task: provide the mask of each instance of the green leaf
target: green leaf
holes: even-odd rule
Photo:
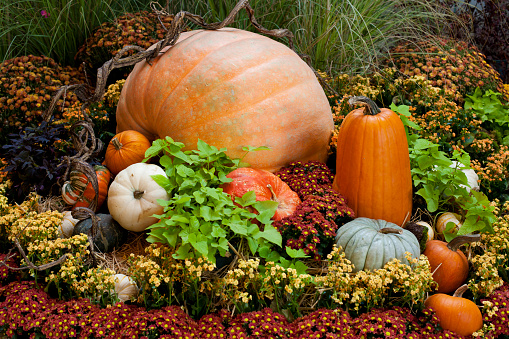
[[[256,238],[263,238],[270,242],[275,244],[281,247],[282,241],[282,237],[278,230],[273,226],[271,225],[265,225],[265,229],[254,236]]]
[[[182,259],[194,258],[194,255],[192,251],[191,253],[191,245],[189,244],[183,244],[176,250],[173,256],[174,258],[178,259]]]
[[[250,146],[243,146],[242,149],[244,151],[250,152],[257,151],[267,150],[271,150],[271,148],[267,146],[260,146],[256,147]]]
[[[203,256],[208,257],[209,253],[208,243],[208,239],[203,234],[199,234],[194,233],[190,234],[188,239],[190,244]]]
[[[306,254],[303,249],[293,249],[287,246],[286,245],[285,249],[290,258],[307,258],[310,256]]]
[[[253,204],[253,206],[258,212],[258,216],[257,214],[256,219],[265,225],[270,224],[273,217],[278,207],[279,203],[275,201],[269,200],[265,200],[267,201],[258,201]]]
[[[195,173],[192,168],[190,168],[187,166],[183,164],[175,166],[177,174],[183,177],[190,177],[194,176]]]

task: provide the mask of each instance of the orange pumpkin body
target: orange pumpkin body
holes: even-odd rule
[[[186,145],[186,149],[196,149],[198,138],[213,146],[227,149],[227,154],[234,159],[245,155],[244,146],[269,146],[271,151],[250,152],[244,159],[251,167],[274,171],[294,161],[318,160],[325,163],[327,156],[327,147],[334,127],[331,110],[327,98],[314,73],[300,57],[285,45],[258,34],[231,28],[217,30],[198,30],[182,33],[177,43],[148,64],[145,60],[137,64],[123,86],[116,112],[117,132],[128,130],[137,130],[151,140],[168,136]]]
[[[232,200],[235,201],[235,197],[242,197],[246,192],[253,191],[256,193],[256,200],[259,201],[273,200],[279,203],[278,207],[274,215],[273,220],[280,220],[293,214],[301,201],[297,193],[291,190],[290,187],[277,176],[268,171],[249,168],[238,168],[227,175],[227,177],[233,179],[233,181],[222,186],[224,192],[232,196]]]
[[[105,155],[105,166],[115,175],[132,164],[140,162],[145,158],[145,152],[151,145],[150,141],[145,136],[139,132],[130,130],[126,130],[114,136],[108,145]]]
[[[438,316],[440,325],[444,329],[452,331],[463,336],[469,336],[483,327],[482,315],[479,309],[475,303],[467,299],[461,297],[446,295],[448,294],[437,293],[427,298],[424,306],[433,308]]]
[[[450,293],[454,291],[462,285],[467,280],[468,276],[469,266],[467,258],[461,250],[454,251],[447,247],[447,243],[439,240],[432,240],[426,243],[426,248],[424,253],[428,258],[430,265],[431,272],[433,272],[433,278],[438,285],[438,292],[443,293]]]
[[[97,175],[98,185],[99,189],[98,196],[97,206],[94,212],[98,210],[101,207],[105,200],[108,192],[108,187],[111,177],[110,171],[106,167],[98,165],[94,167]],[[92,202],[95,197],[96,193],[93,188],[92,184],[91,184],[83,173],[79,173],[80,176],[84,177],[87,183],[88,183],[83,193],[81,198],[74,204],[73,209],[77,207],[85,207],[89,208]]]
[[[383,107],[378,114],[369,114],[370,108],[359,108],[349,113],[344,120],[339,130],[337,145],[336,173],[332,187],[346,198],[348,206],[353,209],[357,217],[366,217],[372,219],[381,219],[402,226],[405,220],[409,221],[412,209],[412,183],[407,139],[402,121],[397,114]]]

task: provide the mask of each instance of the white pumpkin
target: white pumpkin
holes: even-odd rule
[[[71,211],[64,211],[63,214],[63,219],[61,223],[58,227],[58,231],[60,239],[61,238],[69,238],[72,236],[75,225],[79,222],[79,219],[76,219],[72,217]]]
[[[166,175],[163,169],[157,165],[144,163],[136,163],[119,172],[110,186],[108,192],[108,206],[111,216],[124,228],[131,231],[138,232],[144,231],[147,227],[157,222],[159,220],[151,215],[162,214],[165,209],[156,201],[159,199],[170,200],[166,190],[154,181],[151,176],[156,175]]]
[[[124,302],[132,299],[137,297],[139,289],[136,284],[131,277],[129,277],[123,274],[115,274],[114,279],[115,287],[115,291],[120,301]]]
[[[450,212],[446,212],[442,214],[441,214],[437,220],[435,226],[438,233],[442,233],[444,232],[446,228],[448,223],[451,222],[455,224],[454,229],[453,227],[452,232],[457,232],[462,225],[460,221],[461,217],[460,215],[455,213]]]
[[[426,242],[434,239],[435,233],[431,225],[428,223],[424,221],[417,221],[416,224],[426,227],[428,232],[427,235],[427,240]]]
[[[463,169],[464,165],[456,161],[453,161],[453,164],[450,165],[451,168],[461,169],[463,173],[465,173],[466,176],[468,181],[468,186],[464,185],[460,186],[465,187],[468,192],[472,189],[478,191],[479,191],[480,188],[478,182],[479,178],[476,172],[472,169]]]

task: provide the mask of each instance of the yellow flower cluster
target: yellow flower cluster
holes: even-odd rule
[[[125,79],[120,79],[113,84],[109,85],[104,95],[106,100],[110,107],[116,107],[118,103],[121,91],[125,83]]]
[[[389,262],[382,268],[374,271],[360,271],[353,274],[353,267],[340,248],[334,247],[333,251],[328,256],[328,270],[326,275],[314,278],[319,294],[329,293],[331,298],[338,306],[342,305],[348,309],[359,311],[363,308],[383,307],[397,304],[412,307],[423,303],[427,293],[435,288],[427,257],[423,255],[418,258],[413,258],[407,253],[407,259],[411,262],[410,266],[403,263],[396,259]]]
[[[258,270],[260,259],[256,258],[257,259],[239,259],[237,262],[236,268],[229,270],[219,283],[219,287],[215,289],[218,296],[222,296],[221,300],[225,301],[230,300],[239,300],[246,304],[248,304],[253,298],[253,293],[257,294],[261,286],[262,281],[262,277]]]
[[[296,269],[292,268],[286,268],[273,262],[267,262],[265,266],[265,270],[263,274],[263,279],[261,291],[262,297],[265,297],[269,299],[274,299],[277,294],[280,293],[284,295],[288,299],[292,299],[292,294],[300,295],[306,286],[308,286],[312,281],[312,277],[308,274],[298,274]]]
[[[471,257],[471,270],[474,274],[473,278],[469,280],[468,285],[475,299],[491,295],[495,289],[503,285],[503,280],[499,275],[497,267],[497,254],[492,252],[485,252],[484,254]]]
[[[27,246],[34,245],[41,241],[53,240],[58,238],[58,227],[61,223],[63,219],[63,214],[58,211],[48,211],[40,213],[34,211],[30,211],[16,220],[13,221],[8,231],[8,239],[13,242],[17,238],[22,246]]]
[[[130,254],[129,263],[128,275],[132,277],[142,291],[139,298],[149,298],[157,300],[164,299],[171,305],[171,299],[175,297],[174,288],[174,284],[180,284],[183,291],[197,286],[198,290],[202,291],[206,289],[210,290],[212,285],[210,281],[201,278],[205,273],[211,271],[215,268],[214,264],[203,258],[198,258],[182,260],[178,260],[173,257],[174,249],[166,246],[159,246],[152,244],[145,249],[146,255],[140,255]],[[161,292],[163,289],[157,289],[163,286],[166,292]]]
[[[96,267],[98,268],[92,268],[82,273],[78,280],[73,281],[71,287],[75,292],[78,295],[89,298],[96,301],[105,295],[114,294],[115,284],[114,278],[115,272],[108,268]]]

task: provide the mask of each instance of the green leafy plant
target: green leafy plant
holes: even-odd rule
[[[239,166],[240,159],[231,159],[225,154],[226,148],[218,149],[199,139],[196,150],[183,151],[184,144],[167,137],[155,141],[147,151],[145,161],[162,153],[159,162],[165,170],[167,177],[160,175],[153,177],[156,182],[167,190],[171,200],[159,202],[164,208],[164,214],[156,216],[161,220],[150,227],[148,242],[157,242],[177,248],[174,257],[180,259],[204,256],[214,263],[216,254],[225,256],[227,251],[247,252],[247,248],[253,254],[266,258],[271,254],[273,245],[281,246],[282,239],[280,233],[273,227],[271,218],[277,207],[277,201],[256,201],[255,192],[249,192],[233,202],[230,196],[223,192],[219,185],[232,181],[226,175]],[[245,152],[258,149],[245,147]],[[248,207],[254,208],[258,213],[251,212]]]
[[[483,127],[485,127],[489,130],[494,130],[498,131],[502,140],[498,140],[503,144],[509,146],[509,107],[507,104],[503,104],[500,100],[502,94],[489,89],[483,93],[483,92],[478,86],[473,95],[467,95],[465,99],[465,109],[472,109],[481,120],[483,123]]]

